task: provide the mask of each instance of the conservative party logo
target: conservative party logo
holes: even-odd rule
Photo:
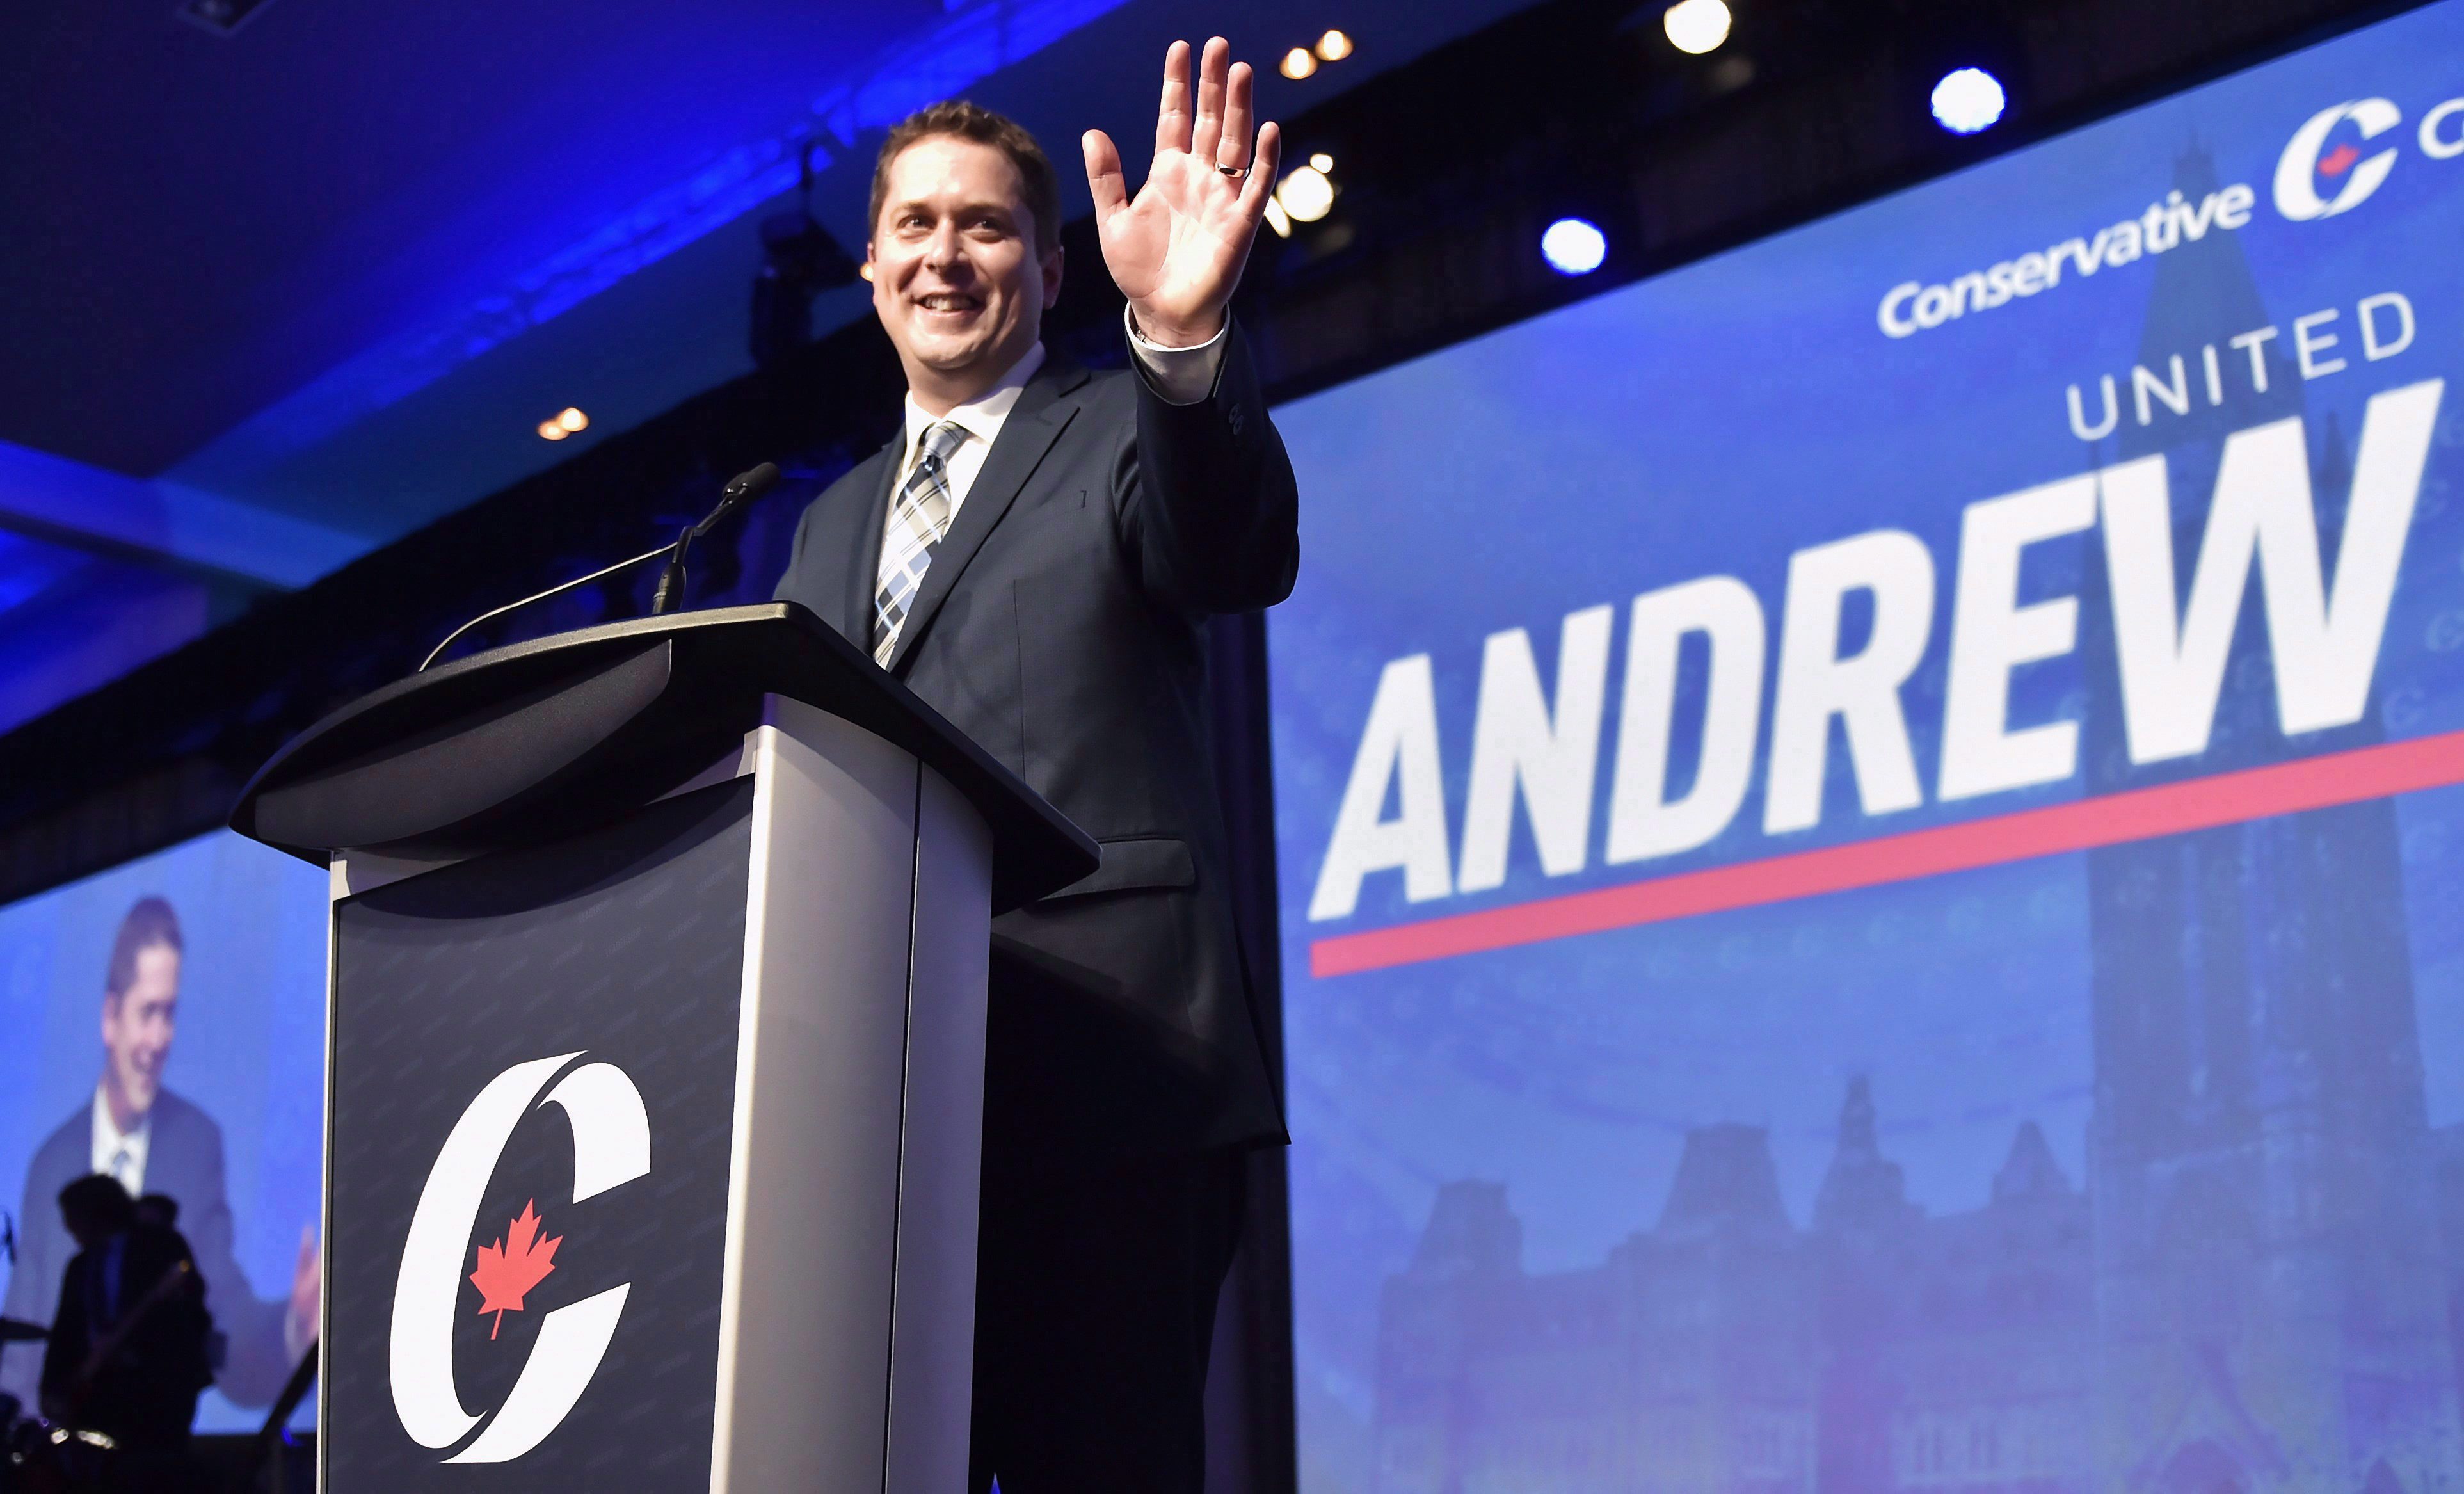
[[[1880,331],[1895,341],[2022,300],[2221,234],[2236,233],[2251,223],[2258,193],[2249,183],[2236,182],[2196,195],[2177,187],[2136,215],[1936,281],[1909,278],[1886,290],[1875,313]],[[2273,202],[2282,219],[2295,222],[2321,220],[2348,212],[2375,195],[2396,166],[2401,136],[2378,143],[2405,121],[2403,110],[2389,99],[2372,97],[2335,104],[2313,113],[2291,136],[2277,157],[2272,187]],[[2435,163],[2464,157],[2464,96],[2440,101],[2422,116],[2412,137],[2422,156]]]
[[[2360,205],[2381,187],[2394,167],[2397,152],[2392,144],[2366,154],[2363,146],[2394,129],[2403,118],[2396,104],[2381,97],[2335,104],[2315,113],[2297,130],[2279,156],[2273,183],[2274,204],[2287,220],[2303,221],[2337,216]]]
[[[631,1286],[625,1283],[549,1312],[513,1388],[492,1417],[464,1408],[453,1376],[453,1338],[464,1281],[479,1288],[478,1314],[491,1316],[493,1339],[507,1311],[525,1311],[525,1299],[555,1268],[561,1235],[545,1238],[535,1198],[500,1229],[494,1242],[472,1248],[485,1192],[518,1122],[530,1111],[555,1103],[566,1110],[574,1146],[573,1201],[578,1203],[649,1174],[649,1117],[639,1090],[622,1069],[602,1061],[565,1070],[579,1051],[516,1065],[494,1078],[465,1109],[431,1168],[406,1238],[391,1318],[389,1371],[394,1403],[404,1430],[421,1446],[450,1448],[486,1421],[478,1436],[444,1462],[500,1463],[531,1452],[564,1420],[589,1386],[613,1338]]]

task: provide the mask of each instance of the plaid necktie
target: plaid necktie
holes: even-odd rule
[[[950,527],[953,507],[946,459],[969,437],[967,429],[947,420],[930,427],[921,436],[921,452],[893,502],[877,572],[872,652],[877,664],[885,668],[895,648],[898,635],[931,562],[932,554]]]

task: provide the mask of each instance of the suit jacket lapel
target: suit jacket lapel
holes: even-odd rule
[[[847,537],[841,552],[847,557],[847,570],[841,592],[841,632],[859,648],[869,653],[880,556],[891,498],[905,450],[904,428],[876,457],[882,469],[868,490],[869,501],[851,506],[858,526],[854,534]]]
[[[966,568],[1076,412],[1077,401],[1063,398],[1087,381],[1087,370],[1053,359],[1038,371],[1010,413],[944,539],[936,548],[887,669],[899,673]],[[886,507],[877,515],[876,527],[887,519]]]

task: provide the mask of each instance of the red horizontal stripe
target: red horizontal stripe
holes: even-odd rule
[[[1772,903],[2174,834],[2464,781],[2464,731],[2109,795],[1851,844],[1315,940],[1310,945],[1310,974],[1324,978]]]

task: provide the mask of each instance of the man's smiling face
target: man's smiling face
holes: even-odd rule
[[[125,992],[106,996],[100,1027],[107,1057],[103,1086],[117,1124],[125,1130],[148,1113],[159,1094],[163,1071],[175,1033],[182,955],[177,948],[156,944],[139,951],[135,960],[134,978]]]
[[[1042,312],[1058,297],[1061,252],[1040,256],[1034,249],[1037,227],[1022,196],[1021,175],[1005,154],[992,145],[950,136],[928,136],[902,149],[887,169],[883,205],[869,243],[867,263],[876,313],[896,348],[917,402],[936,415],[986,390],[1038,340]]]

